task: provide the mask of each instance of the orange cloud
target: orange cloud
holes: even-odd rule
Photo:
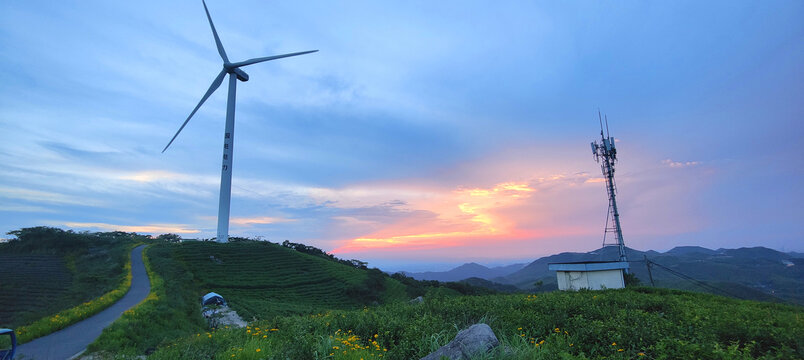
[[[602,177],[598,177],[594,178],[590,178],[584,181],[584,183],[601,183],[606,181],[606,179]]]
[[[439,214],[436,218],[426,221],[419,219],[415,221],[401,221],[386,227],[375,233],[346,241],[346,244],[332,251],[334,253],[344,253],[368,250],[397,249],[409,250],[448,247],[457,246],[471,238],[508,237],[512,235],[514,223],[495,214],[496,210],[511,205],[520,200],[529,197],[535,190],[526,183],[504,182],[490,188],[457,189],[436,199],[422,201],[411,205]]]
[[[167,171],[157,170],[147,170],[136,172],[123,174],[118,176],[119,179],[146,183],[155,182],[163,180],[172,180],[186,178],[186,175],[181,174]]]

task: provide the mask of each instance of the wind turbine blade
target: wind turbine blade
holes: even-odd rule
[[[230,66],[235,67],[240,67],[254,64],[267,61],[288,57],[302,55],[315,52],[319,50],[313,50],[309,51],[299,52],[280,55],[271,56],[267,57],[255,58],[240,62],[234,63]]]
[[[212,83],[210,87],[204,95],[198,104],[184,122],[170,141],[162,151],[163,154],[183,129],[192,117],[202,105],[209,97],[221,84],[226,74],[225,68],[219,74]]]
[[[221,57],[227,64],[229,61],[222,44],[217,33],[206,4],[204,0],[202,0],[205,10],[207,16],[212,30],[218,51]]]

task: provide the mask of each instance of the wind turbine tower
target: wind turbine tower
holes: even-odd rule
[[[218,88],[227,74],[229,74],[227,108],[224,136],[219,203],[217,234],[217,242],[228,242],[228,236],[231,190],[234,137],[234,122],[237,80],[248,81],[249,75],[239,68],[246,66],[272,60],[311,53],[319,50],[306,51],[251,59],[234,63],[230,62],[218,35],[204,0],[201,1],[203,5],[212,31],[219,54],[223,62],[223,67],[207,91],[170,141],[162,151],[164,153],[187,124],[192,117],[202,105]]]
[[[616,194],[617,190],[614,175],[615,170],[614,166],[617,160],[617,151],[615,145],[615,139],[609,136],[607,118],[605,122],[606,126],[606,133],[604,136],[603,125],[603,119],[598,111],[601,130],[601,143],[595,142],[590,143],[595,161],[601,164],[602,172],[606,182],[606,187],[608,195],[609,205],[603,240],[603,246],[618,246],[619,250],[619,262],[627,262],[624,243],[616,200]],[[615,234],[615,242],[607,241],[607,234]],[[613,222],[612,226],[608,225],[613,218]]]

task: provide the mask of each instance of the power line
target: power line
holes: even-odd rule
[[[644,261],[648,268],[649,274],[651,278],[651,282],[653,283],[652,278],[652,274],[650,271],[650,267],[654,265],[682,279],[689,281],[706,289],[712,291],[719,292],[727,296],[731,297],[745,300],[745,298],[739,296],[720,288],[716,287],[687,275],[650,260],[646,257]],[[644,262],[642,261],[629,261],[632,262]]]

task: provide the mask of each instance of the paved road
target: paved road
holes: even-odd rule
[[[95,315],[49,335],[39,338],[18,347],[15,358],[41,360],[61,360],[70,358],[82,351],[100,335],[102,330],[113,322],[126,310],[134,306],[146,298],[150,291],[150,284],[142,259],[142,252],[145,245],[135,247],[131,254],[132,278],[131,287],[124,297],[103,311]]]

